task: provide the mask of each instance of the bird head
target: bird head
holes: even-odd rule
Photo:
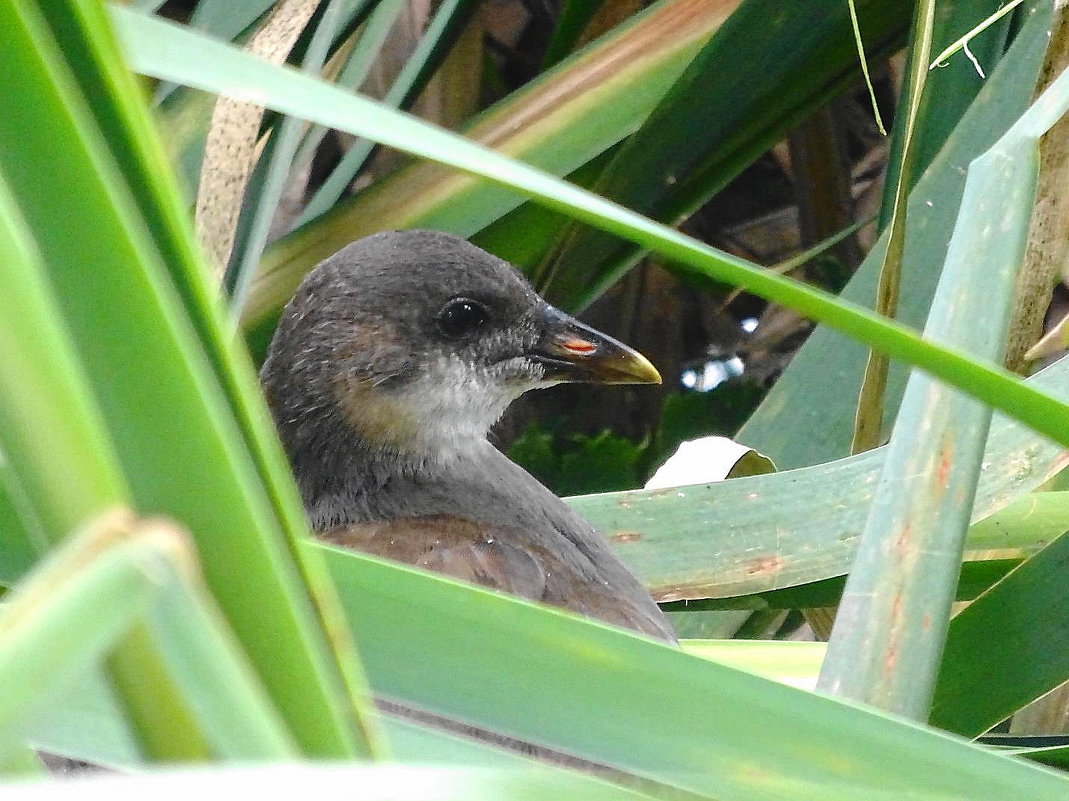
[[[489,428],[520,393],[562,382],[660,383],[656,369],[638,352],[559,311],[541,298],[514,267],[460,238],[439,232],[413,230],[381,233],[350,244],[317,266],[305,279],[283,312],[260,377],[288,451],[330,447],[326,439],[345,427],[371,449],[440,462],[484,443]]]

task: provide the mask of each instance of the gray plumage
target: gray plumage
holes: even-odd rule
[[[313,528],[330,541],[405,561],[674,641],[670,626],[643,587],[615,556],[604,537],[562,501],[487,441],[487,431],[513,399],[527,390],[558,383],[554,359],[530,355],[541,347],[547,314],[556,314],[513,267],[457,237],[428,230],[382,233],[348,245],[308,274],[284,312],[260,376]],[[449,304],[469,301],[483,321],[455,337],[443,331]]]

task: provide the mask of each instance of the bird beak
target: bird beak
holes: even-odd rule
[[[545,366],[544,380],[560,382],[581,382],[611,384],[661,384],[661,376],[653,365],[634,349],[582,323],[548,304],[544,308],[542,335],[527,357]]]

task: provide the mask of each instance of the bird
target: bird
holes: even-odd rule
[[[305,277],[283,311],[260,372],[261,383],[314,533],[327,543],[394,560],[572,612],[670,643],[677,642],[670,623],[641,583],[616,556],[605,537],[562,500],[492,444],[488,433],[510,403],[526,391],[568,382],[659,384],[658,370],[640,353],[549,305],[514,266],[457,236],[433,230],[384,231],[355,241],[320,263]]]

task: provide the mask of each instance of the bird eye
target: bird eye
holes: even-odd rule
[[[464,298],[455,298],[447,303],[439,314],[438,319],[439,326],[443,333],[451,337],[459,337],[472,333],[482,326],[488,318],[488,313],[485,307],[479,302]]]

